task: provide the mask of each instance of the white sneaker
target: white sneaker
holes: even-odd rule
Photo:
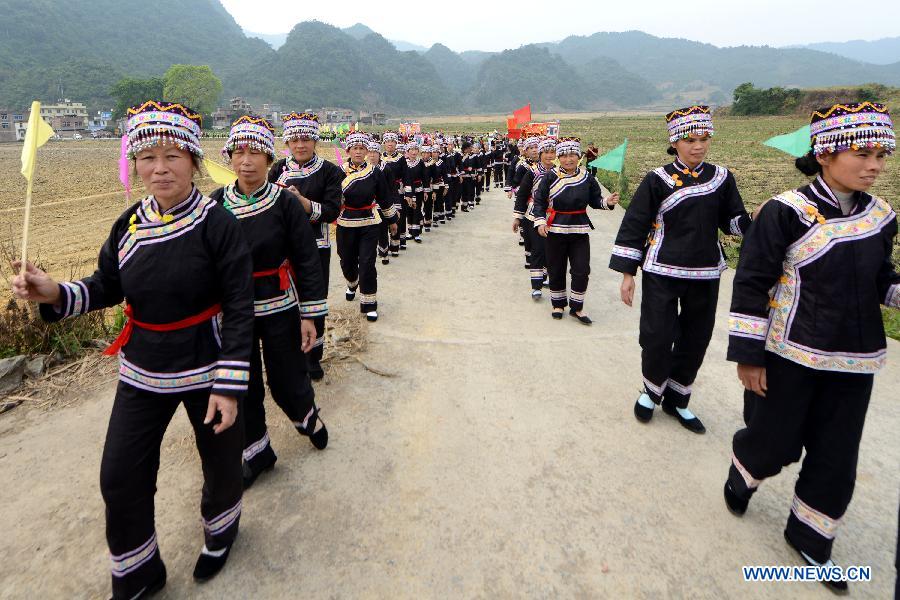
[[[378,315],[377,311],[371,311],[365,314],[368,322],[373,322],[377,321],[378,317]]]
[[[534,300],[538,300],[541,299],[542,295],[542,291],[540,290],[532,290],[531,295]]]

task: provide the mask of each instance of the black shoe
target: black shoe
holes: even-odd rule
[[[427,232],[431,232],[431,226],[426,226],[425,228],[424,226],[424,230],[427,234]]]
[[[420,236],[415,236],[414,240],[416,243],[421,244],[422,242],[422,240]]]
[[[246,490],[250,488],[261,474],[273,469],[277,460],[277,457],[270,447],[268,451],[271,455],[271,460],[258,467],[257,467],[255,471],[247,460],[242,461],[243,489]]]
[[[323,369],[319,361],[310,361],[308,370],[311,380],[315,381],[319,381],[323,379],[325,374]]]
[[[367,321],[372,322],[376,322],[378,318],[378,314],[377,311],[371,311],[367,313],[366,312],[366,317]]]
[[[634,413],[637,420],[643,423],[647,423],[652,419],[654,411],[653,407],[649,408],[643,405],[638,401],[636,401],[634,407]],[[642,396],[646,393],[642,392]]]
[[[407,246],[404,244],[400,246],[400,250],[403,251],[407,250]]]
[[[390,259],[387,257],[383,257],[381,260],[382,265],[387,265],[390,263]]]
[[[524,246],[524,240],[520,238],[517,245]]]
[[[129,597],[133,600],[141,600],[149,598],[153,596],[164,588],[166,584],[167,573],[164,564],[162,564],[161,572],[155,580],[140,591],[136,595]],[[114,596],[109,599],[111,600],[115,600]]]
[[[576,309],[570,309],[570,315],[575,317],[577,319],[583,324],[588,325],[592,325],[592,320],[588,316],[584,315],[578,315]]]
[[[309,433],[308,428],[295,427],[299,433],[309,438],[311,443],[316,449],[321,450],[326,449],[328,442],[328,432],[326,426],[319,416],[319,408],[316,408],[311,418],[313,431]],[[318,423],[321,423],[321,428],[317,430],[314,429]]]
[[[825,564],[819,563],[811,558],[796,545],[790,538],[787,530],[784,530],[784,537],[788,545],[795,551],[796,551],[807,565],[818,567],[821,566],[833,566],[833,562],[829,559]],[[847,595],[849,592],[848,582],[839,580],[822,580],[821,582],[824,586],[837,595]]]
[[[198,582],[205,582],[211,579],[225,566],[233,544],[226,547],[220,556],[214,556],[201,552],[197,560],[193,573],[194,580]]]
[[[399,257],[400,254],[399,251],[392,251],[391,254],[391,256],[395,258],[398,257]]]
[[[552,318],[557,320],[561,320],[563,318],[563,314],[565,314],[561,311],[552,311],[551,314]]]
[[[665,401],[665,398],[661,404],[663,411],[668,414],[676,418],[683,427],[696,434],[704,434],[706,431],[705,427],[699,419],[695,415],[692,419],[687,419],[681,416],[674,405]]]
[[[462,207],[464,208],[461,208],[462,213],[463,212],[467,212],[469,211],[467,207]]]
[[[729,481],[726,481],[724,488],[724,496],[727,508],[734,515],[741,518],[745,513],[748,507],[749,499],[740,499],[733,490]]]

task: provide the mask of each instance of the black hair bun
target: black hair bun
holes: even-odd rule
[[[796,159],[795,162],[795,167],[804,175],[812,177],[822,172],[822,168],[811,149],[810,152],[803,156]]]

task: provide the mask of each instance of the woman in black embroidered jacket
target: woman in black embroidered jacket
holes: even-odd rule
[[[316,154],[316,146],[320,137],[318,116],[314,114],[293,112],[282,117],[283,125],[282,139],[290,151],[290,156],[274,162],[269,173],[269,181],[289,187],[299,196],[300,202],[309,218],[309,223],[316,237],[326,292],[329,282],[331,255],[331,245],[329,226],[337,217],[340,204],[340,183],[344,175],[339,167]],[[315,381],[325,376],[320,364],[324,350],[325,338],[325,315],[314,318],[317,332],[315,345],[308,355],[310,377]]]
[[[581,156],[581,148],[579,138],[561,138],[555,149],[560,166],[544,174],[533,193],[533,205],[534,225],[540,236],[546,238],[546,261],[553,309],[551,314],[554,319],[562,319],[564,308],[569,304],[570,314],[587,326],[593,321],[582,312],[590,269],[590,244],[589,233],[593,226],[587,214],[587,207],[612,210],[618,202],[619,196],[617,192],[604,199],[598,180],[589,176],[586,170],[578,166]],[[570,267],[571,281],[570,293],[567,301],[566,266]]]
[[[634,405],[634,415],[642,422],[649,422],[657,403],[691,432],[705,433],[704,425],[688,408],[694,382],[712,335],[720,274],[727,267],[717,231],[741,236],[750,225],[750,218],[745,209],[733,176],[726,168],[704,162],[714,130],[709,107],[693,106],[667,114],[670,147],[668,153],[676,155],[675,162],[648,173],[636,191],[620,227],[608,267],[622,273],[621,296],[625,305],[632,306],[637,267],[643,268],[643,288],[640,318],[640,339],[644,390]]]
[[[354,299],[358,287],[361,293],[359,310],[372,322],[377,321],[377,271],[375,262],[378,239],[378,226],[383,219],[389,222],[392,236],[396,231],[398,215],[393,199],[392,191],[383,171],[377,166],[365,161],[370,139],[365,133],[355,132],[348,136],[345,143],[349,158],[344,167],[346,175],[342,183],[343,202],[337,224],[338,251],[341,268],[348,285],[345,295],[348,302]]]
[[[254,331],[248,396],[244,403],[245,441],[243,455],[243,488],[248,489],[261,473],[273,467],[277,459],[270,442],[264,406],[263,359],[265,363],[266,377],[273,399],[292,422],[299,434],[307,436],[316,448],[324,450],[328,440],[328,432],[320,418],[308,372],[307,354],[314,348],[316,334],[315,319],[327,315],[327,296],[315,235],[309,225],[309,218],[294,193],[267,181],[266,174],[275,157],[274,129],[265,118],[243,116],[233,123],[223,154],[239,177],[235,183],[215,191],[210,195],[238,219],[251,249],[254,271]]]
[[[532,210],[534,189],[539,185],[541,177],[554,168],[556,156],[556,143],[554,138],[546,138],[539,143],[538,152],[539,160],[535,162],[525,161],[529,168],[522,177],[515,195],[513,233],[521,231],[526,243],[526,263],[528,267],[533,299],[538,301],[542,296],[542,288],[549,282],[545,281],[547,275],[546,260],[546,239],[539,234],[534,226],[535,217]]]
[[[162,438],[178,406],[183,404],[194,431],[205,477],[200,508],[205,541],[194,570],[195,580],[208,580],[223,567],[238,531],[242,503],[241,458],[243,430],[238,402],[247,392],[253,323],[252,260],[239,225],[228,212],[198,191],[191,179],[203,154],[199,144],[201,116],[182,105],[150,101],[127,110],[128,155],[134,159],[136,171],[151,194],[126,210],[114,223],[109,238],[101,249],[95,274],[78,281],[58,283],[29,263],[26,274],[15,278],[12,291],[21,298],[39,302],[42,318],[52,321],[115,305],[125,299],[127,321],[121,335],[106,352],[119,355],[119,380],[101,461],[100,484],[106,507],[106,533],[112,561],[112,590],[114,599],[141,598],[165,586],[166,571],[158,548],[154,517],[154,499]]]
[[[884,105],[865,102],[858,104],[838,104],[811,114],[812,151],[796,163],[802,173],[816,177],[809,185],[777,195],[762,207],[744,242],[735,279],[729,323],[728,359],[738,363],[738,375],[745,387],[744,416],[746,427],[734,434],[732,462],[725,488],[726,503],[735,514],[742,515],[760,482],[775,475],[805,452],[784,536],[809,564],[829,563],[835,533],[853,494],[859,445],[874,378],[886,359],[886,342],[879,305],[900,307],[900,278],[890,260],[898,221],[889,203],[867,193],[897,145],[890,116]],[[842,590],[847,582],[830,581],[825,585]]]

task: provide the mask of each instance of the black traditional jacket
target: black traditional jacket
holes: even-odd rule
[[[646,272],[682,279],[718,279],[726,266],[724,255],[718,236],[719,230],[727,234],[742,235],[750,225],[750,218],[745,209],[733,175],[723,167],[704,162],[691,171],[678,159],[647,174],[636,191],[622,221],[613,249],[609,268],[624,273],[635,274],[639,266]]]
[[[587,215],[587,207],[612,210],[616,206],[607,204],[597,179],[581,166],[572,174],[565,173],[560,167],[556,167],[541,176],[538,184],[533,193],[532,211],[534,218],[534,226],[547,225],[548,232],[558,234],[570,234],[589,233],[593,227]],[[524,187],[524,179],[520,188]]]
[[[883,366],[886,356],[886,344],[880,305],[900,307],[900,278],[891,261],[893,243],[898,227],[895,213],[886,201],[861,192],[855,194],[856,203],[848,216],[843,215],[838,200],[820,176],[809,185],[777,195],[765,205],[745,237],[734,281],[729,328],[728,360],[745,364],[763,366],[767,351],[812,369],[858,373],[874,373]]]
[[[278,183],[287,187],[294,186],[311,202],[312,210],[309,216],[309,222],[316,235],[318,248],[331,248],[329,229],[329,223],[333,222],[337,217],[340,206],[340,183],[343,178],[343,172],[338,166],[316,155],[302,167],[291,157],[276,161],[270,169],[268,180],[273,183]]]

